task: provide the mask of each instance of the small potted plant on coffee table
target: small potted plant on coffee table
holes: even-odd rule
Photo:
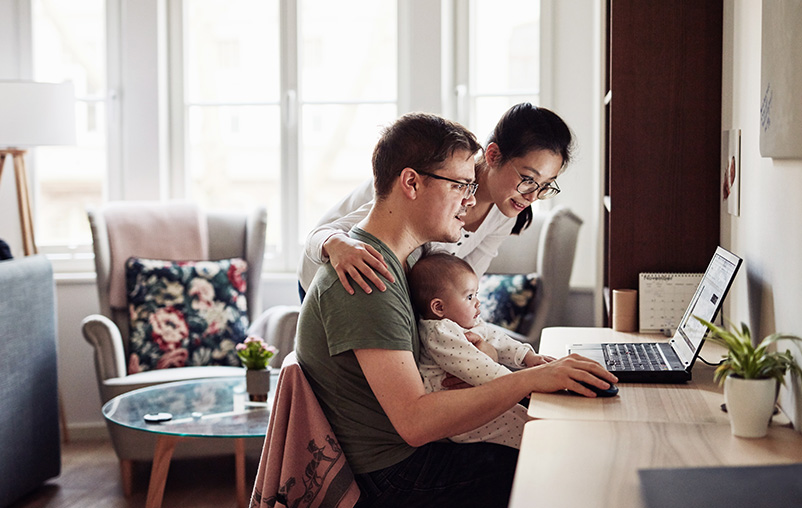
[[[781,340],[802,341],[800,337],[779,333],[769,335],[762,339],[759,344],[754,345],[749,327],[742,322],[740,330],[732,326],[733,332],[698,317],[695,317],[711,331],[707,339],[726,348],[727,352],[714,374],[714,379],[724,386],[724,392],[727,411],[730,416],[732,434],[741,437],[762,437],[766,435],[769,422],[773,413],[780,384],[785,383],[785,374],[789,371],[802,376],[802,371],[789,350],[782,352],[769,350],[771,345]]]
[[[248,392],[250,400],[256,402],[266,402],[270,386],[270,369],[267,362],[279,351],[273,346],[267,345],[262,338],[254,336],[249,336],[241,343],[236,346],[237,353],[243,365],[246,369],[246,391]]]

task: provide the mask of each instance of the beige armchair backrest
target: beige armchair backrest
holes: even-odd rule
[[[209,211],[205,212],[208,230],[208,259],[217,260],[238,257],[245,259],[248,263],[247,293],[249,322],[254,322],[261,312],[260,281],[265,244],[266,218],[266,210],[261,206],[250,212],[237,212]],[[128,313],[126,308],[111,308],[109,295],[111,266],[109,238],[104,212],[105,207],[87,209],[93,240],[98,293],[101,314],[112,320],[119,328],[127,356],[128,350]]]
[[[564,324],[564,314],[568,297],[579,229],[583,221],[565,206],[559,206],[552,209],[535,213],[531,225],[518,236],[512,236],[504,241],[499,249],[498,255],[490,264],[487,273],[500,273],[511,274],[536,272],[538,276],[538,284],[535,298],[532,304],[533,320],[529,329],[525,334],[528,341],[537,349],[539,345],[541,331],[545,327]]]

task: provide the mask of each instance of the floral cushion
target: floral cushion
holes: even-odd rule
[[[241,366],[234,346],[244,340],[248,326],[246,291],[247,261],[238,258],[215,261],[179,262],[130,258],[126,264],[126,283],[128,298],[130,331],[129,336],[130,351],[128,369],[129,374],[150,370],[174,367],[216,365]]]
[[[530,323],[532,317],[528,315],[535,295],[537,283],[537,274],[531,273],[529,274],[484,274],[479,283],[479,293],[481,316],[484,320],[510,330],[525,333],[525,330],[520,330],[522,323]]]

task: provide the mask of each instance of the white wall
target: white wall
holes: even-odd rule
[[[776,331],[802,336],[802,210],[802,160],[776,160],[761,157],[759,150],[761,83],[761,32],[762,4],[751,0],[727,0],[724,4],[724,20],[722,130],[741,129],[741,203],[740,216],[734,216],[722,211],[722,244],[745,259],[726,304],[728,317],[735,323],[745,322],[752,328],[754,336],[761,337]],[[781,403],[798,430],[802,424],[802,388],[797,380],[796,387],[781,392]],[[792,344],[782,344],[783,349],[790,348],[802,363],[802,349]],[[789,62],[789,65],[802,65],[802,62]]]
[[[579,235],[574,269],[571,281],[573,287],[592,288],[596,285],[598,228],[597,223],[601,208],[600,195],[601,171],[598,116],[601,110],[602,92],[598,47],[600,43],[600,11],[599,2],[583,0],[561,0],[551,2],[553,14],[552,41],[550,56],[553,80],[548,85],[548,106],[559,113],[573,131],[576,142],[574,160],[559,180],[563,192],[552,201],[556,204],[563,204],[570,207],[584,222]]]

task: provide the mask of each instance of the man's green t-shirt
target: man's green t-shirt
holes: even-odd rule
[[[296,343],[297,357],[345,453],[352,470],[356,473],[371,472],[391,466],[410,456],[414,450],[399,435],[384,412],[364,376],[353,351],[359,349],[381,349],[411,351],[417,364],[419,360],[419,341],[415,316],[403,267],[394,254],[379,240],[355,226],[349,235],[370,245],[381,253],[395,279],[394,283],[385,282],[387,289],[384,293],[377,290],[368,295],[352,282],[356,294],[348,295],[334,270],[329,263],[319,269],[304,300],[299,318]]]

